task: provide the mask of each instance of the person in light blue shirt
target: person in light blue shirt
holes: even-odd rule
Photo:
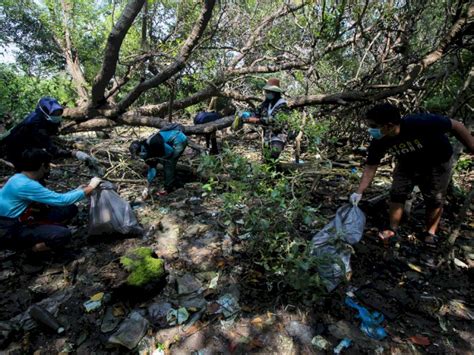
[[[71,233],[67,227],[60,225],[71,219],[77,212],[77,208],[74,204],[89,195],[99,184],[101,180],[97,178],[93,178],[88,186],[78,188],[65,193],[57,193],[43,186],[40,182],[48,176],[51,155],[42,149],[32,149],[25,152],[21,155],[23,171],[12,176],[0,190],[0,242],[3,246],[17,248],[34,247],[34,251],[42,251],[65,245],[71,237]]]
[[[144,140],[131,142],[129,149],[133,159],[139,157],[145,161],[148,166],[147,178],[148,184],[152,183],[156,176],[157,172],[156,168],[158,161],[162,162],[164,170],[164,185],[165,191],[159,194],[163,194],[171,191],[178,186],[175,175],[176,166],[179,159],[187,145],[187,137],[182,131],[182,126],[178,125],[172,125],[171,128],[163,129]]]

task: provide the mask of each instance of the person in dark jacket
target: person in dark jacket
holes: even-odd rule
[[[24,152],[21,158],[22,171],[12,176],[0,190],[0,248],[22,249],[32,247],[34,251],[42,251],[65,246],[71,238],[71,231],[64,225],[77,214],[77,208],[74,203],[83,199],[88,195],[100,184],[101,180],[97,177],[93,178],[87,186],[78,188],[65,193],[57,193],[43,186],[40,182],[49,175],[50,154],[42,149],[32,149]]]
[[[177,185],[175,174],[176,166],[179,159],[183,153],[187,145],[187,136],[179,129],[161,129],[160,131],[152,135],[145,140],[131,142],[129,150],[133,159],[139,157],[145,161],[148,166],[147,179],[149,186],[153,181],[157,174],[156,167],[159,160],[163,163],[164,173],[164,190],[159,193],[163,195],[172,191]],[[148,195],[148,187],[143,193],[144,198]]]
[[[263,144],[262,148],[265,161],[273,161],[278,159],[282,152],[287,142],[288,136],[288,129],[284,117],[289,111],[286,100],[281,97],[284,91],[280,86],[280,80],[271,77],[263,88],[265,95],[265,99],[257,109],[253,112],[246,111],[241,114],[240,117],[244,123],[262,124],[263,128]]]
[[[395,157],[397,162],[393,174],[393,180],[390,195],[390,204],[389,213],[390,223],[389,227],[380,233],[379,237],[386,242],[395,237],[402,217],[405,202],[416,184],[422,192],[426,208],[426,228],[422,238],[427,246],[436,247],[438,240],[436,233],[441,217],[447,189],[451,177],[453,149],[446,133],[452,132],[458,140],[465,145],[470,152],[474,154],[474,138],[462,123],[444,116],[426,113],[412,114],[402,117],[397,107],[387,103],[377,105],[369,110],[366,117],[369,127],[369,133],[372,137],[368,152],[366,164],[358,189],[351,195],[350,200],[355,206],[360,201],[365,190],[370,186],[381,160],[387,153]]]
[[[15,165],[17,171],[22,171],[21,158],[24,151],[35,148],[44,149],[55,159],[59,158],[74,157],[81,161],[93,163],[93,158],[83,152],[75,150],[71,151],[60,148],[53,142],[52,137],[58,134],[61,122],[63,112],[63,108],[55,98],[49,97],[42,97],[39,101],[34,111],[28,115],[25,119],[13,128],[1,142],[6,153],[6,159]]]

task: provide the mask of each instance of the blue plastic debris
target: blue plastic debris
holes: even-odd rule
[[[377,340],[381,340],[385,338],[387,334],[384,328],[380,325],[384,320],[384,315],[378,312],[370,312],[364,307],[358,304],[350,297],[346,297],[345,301],[346,305],[357,310],[360,313],[356,316],[362,320],[360,327],[361,330],[370,337]]]
[[[334,349],[334,354],[340,354],[343,349],[348,348],[349,348],[352,342],[350,339],[344,338]]]

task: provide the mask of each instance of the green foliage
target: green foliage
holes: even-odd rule
[[[474,163],[472,159],[468,156],[461,156],[457,162],[456,167],[455,165],[455,170],[461,172],[465,172],[472,171],[474,167]]]
[[[63,74],[58,74],[48,78],[33,76],[25,73],[11,65],[0,64],[0,81],[3,85],[0,85],[0,118],[7,114],[11,115],[17,122],[30,112],[34,110],[39,99],[43,96],[52,96],[58,99],[62,104],[69,105],[73,105],[74,95],[70,80]]]
[[[296,196],[294,186],[300,176],[285,176],[277,172],[269,165],[252,162],[228,149],[224,149],[221,157],[207,156],[202,158],[200,168],[206,171],[215,179],[219,175],[225,175],[232,178],[225,182],[225,192],[221,194],[223,201],[223,208],[224,224],[231,225],[237,220],[243,220],[244,233],[249,233],[253,237],[247,241],[246,253],[248,259],[256,269],[264,269],[267,288],[285,288],[294,296],[306,299],[314,299],[322,295],[325,291],[316,269],[320,259],[311,256],[311,244],[307,236],[303,231],[308,230],[314,223],[317,210],[309,206],[304,195]]]
[[[129,255],[121,257],[120,261],[122,265],[130,274],[127,279],[128,284],[135,286],[143,286],[149,283],[149,282],[157,280],[163,277],[165,272],[164,267],[164,260],[156,258],[152,256],[152,252],[151,248],[141,247],[136,249]]]

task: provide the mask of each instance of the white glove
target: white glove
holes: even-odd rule
[[[86,161],[90,159],[90,156],[87,154],[81,151],[77,151],[75,152],[75,156],[78,160],[82,161]]]
[[[349,200],[353,206],[357,206],[360,201],[362,198],[362,194],[357,193],[352,193]]]
[[[102,181],[102,179],[98,177],[94,177],[90,180],[89,185],[89,186],[95,189]]]
[[[147,187],[146,186],[142,192],[142,199],[145,200],[149,197],[149,188]]]

